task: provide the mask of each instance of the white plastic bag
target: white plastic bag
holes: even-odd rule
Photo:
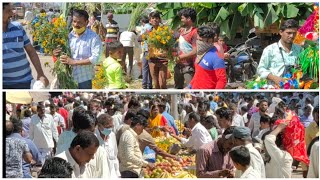
[[[31,83],[31,89],[37,90],[41,89],[45,89],[45,85],[40,81],[39,80],[35,81],[33,80]]]

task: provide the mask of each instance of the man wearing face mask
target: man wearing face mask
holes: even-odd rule
[[[60,59],[62,63],[67,64],[73,66],[73,77],[78,84],[78,89],[92,89],[92,79],[94,76],[94,65],[98,63],[102,50],[102,43],[100,37],[90,29],[86,28],[89,21],[88,20],[89,16],[87,12],[83,10],[73,10],[73,22],[72,20],[73,29],[69,35],[69,44],[71,51],[71,57],[66,56],[61,54],[64,53],[61,48],[58,48],[53,51],[53,56],[61,56]]]
[[[224,61],[218,54],[217,48],[213,44],[216,33],[213,28],[207,25],[204,25],[198,28],[197,47],[197,57],[195,63],[195,74],[190,84],[186,87],[189,89],[224,89],[227,83],[226,67]]]
[[[108,164],[109,162],[110,174],[111,178],[118,178],[121,176],[119,170],[119,161],[117,157],[118,151],[117,145],[116,136],[114,132],[112,132],[113,128],[113,120],[111,116],[107,114],[102,114],[98,117],[97,122],[97,124],[96,133],[100,143],[104,148],[106,151],[108,157],[107,158]]]

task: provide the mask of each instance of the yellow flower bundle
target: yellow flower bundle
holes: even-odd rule
[[[67,22],[62,18],[54,18],[51,22],[45,21],[41,21],[42,16],[40,15],[40,25],[35,24],[33,35],[34,35],[34,41],[38,41],[38,42],[44,49],[45,53],[49,53],[52,54],[53,50],[59,47],[62,48],[62,52],[70,57],[71,53],[68,43],[68,38],[69,32],[67,28]],[[57,57],[57,61],[55,62],[54,66],[51,71],[55,75],[57,75],[60,90],[61,89],[77,89],[77,84],[74,80],[72,74],[72,67],[69,65],[65,65],[60,62],[59,57]]]
[[[96,71],[94,79],[93,78],[92,83],[93,89],[104,89],[107,83],[107,78],[105,77],[106,71],[105,73],[105,69],[102,64],[97,66],[97,71]]]
[[[154,29],[150,32],[143,35],[142,38],[147,41],[149,51],[149,55],[150,57],[157,56],[165,55],[167,57],[172,57],[172,52],[171,50],[174,46],[176,42],[173,36],[174,34],[174,32],[167,26],[160,26],[156,29]]]

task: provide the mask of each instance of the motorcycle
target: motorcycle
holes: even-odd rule
[[[258,65],[258,62],[253,58],[253,54],[259,51],[261,46],[256,42],[259,38],[255,33],[255,28],[254,28],[249,31],[249,35],[247,36],[247,40],[243,43],[238,44],[234,47],[229,48],[231,49],[226,53],[230,54],[230,58],[226,60],[227,73],[228,77],[228,81],[229,83],[236,82],[244,82],[248,80],[253,78],[253,77],[256,73]]]

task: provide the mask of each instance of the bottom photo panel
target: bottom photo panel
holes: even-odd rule
[[[3,128],[3,178],[105,178],[109,179],[122,178],[319,178],[319,92],[208,92],[204,91],[192,92],[123,92],[111,91],[89,92],[78,91],[50,92],[7,91],[3,93],[3,106],[5,107]]]

